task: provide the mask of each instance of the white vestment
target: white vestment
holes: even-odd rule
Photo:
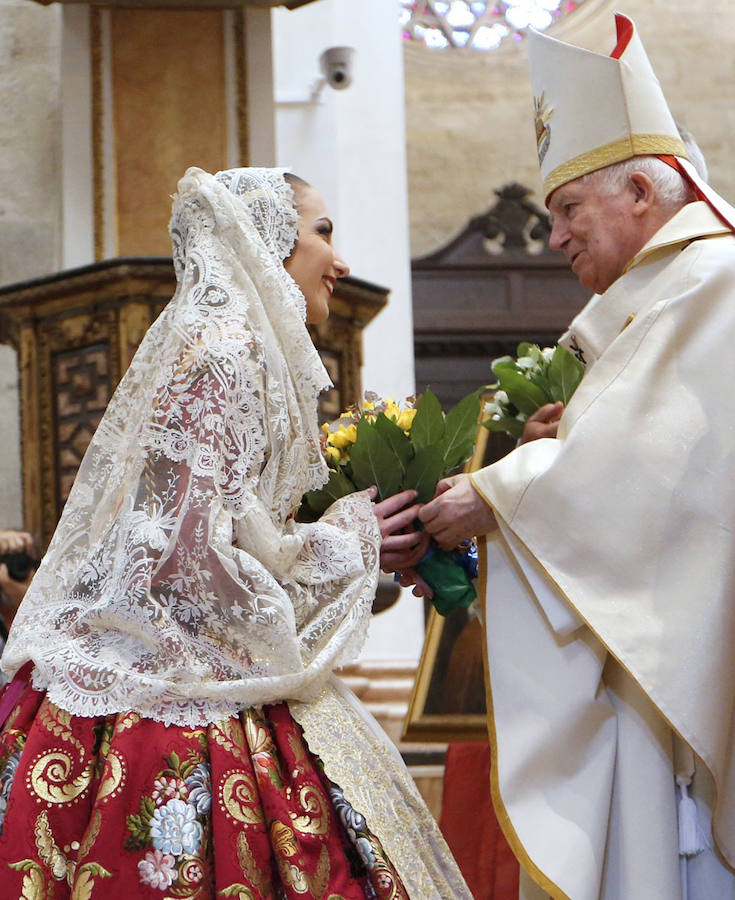
[[[696,754],[695,796],[715,789],[710,840],[731,867],[735,865],[735,756],[731,750],[735,695],[735,604],[732,597],[735,575],[735,403],[735,238],[703,201],[687,205],[658,232],[605,294],[591,299],[562,341],[582,355],[588,369],[560,424],[558,439],[529,442],[473,476],[474,484],[496,513],[500,529],[488,536],[485,558],[489,717],[494,760],[492,791],[500,822],[522,864],[529,897],[547,894],[579,900],[656,900],[735,897],[735,879],[712,849],[680,866],[674,771],[681,771],[678,755]],[[719,886],[700,889],[715,868]],[[706,800],[697,799],[703,819],[709,818]]]

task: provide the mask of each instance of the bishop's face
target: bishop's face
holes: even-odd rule
[[[593,179],[588,181],[577,179],[555,189],[548,204],[552,220],[550,248],[563,252],[582,285],[593,292],[602,293],[624,272],[626,267],[645,242],[641,229],[640,200],[634,181],[630,182],[622,191],[611,194],[602,193],[600,184]]]
[[[349,274],[349,268],[339,255],[332,244],[333,226],[323,199],[310,185],[297,185],[296,194],[299,216],[297,244],[292,254],[284,263],[284,267],[301,289],[306,301],[308,323],[324,322],[329,316],[329,302],[338,278]]]

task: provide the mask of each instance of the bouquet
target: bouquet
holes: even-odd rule
[[[563,346],[541,348],[537,345],[524,342],[518,345],[518,359],[506,356],[495,359],[490,366],[498,382],[490,387],[496,389],[492,400],[485,405],[485,411],[489,418],[482,424],[492,432],[504,432],[516,439],[521,438],[527,418],[545,404],[561,401],[566,405],[582,379],[585,370],[581,362]]]
[[[418,400],[409,397],[401,407],[391,398],[384,400],[367,391],[364,403],[348,408],[337,421],[323,425],[323,448],[329,467],[329,479],[322,489],[307,492],[299,518],[317,517],[335,500],[349,493],[376,485],[380,501],[406,489],[416,489],[418,502],[426,503],[433,498],[437,482],[463,464],[472,455],[478,419],[480,390],[470,393],[445,415],[435,394],[428,389]],[[450,552],[433,546],[416,568],[434,591],[433,604],[444,615],[452,609],[469,606],[476,595],[470,579],[476,574],[472,546],[467,546]]]

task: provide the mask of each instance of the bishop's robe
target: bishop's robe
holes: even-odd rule
[[[499,527],[487,537],[484,563],[489,715],[493,758],[492,792],[500,822],[526,873],[526,896],[568,897],[572,900],[675,900],[681,896],[724,899],[735,892],[735,755],[733,751],[735,690],[735,237],[702,201],[686,205],[650,240],[606,293],[593,297],[562,340],[584,360],[587,371],[560,422],[558,438],[529,442],[473,476],[474,485],[494,510]],[[710,849],[680,864],[675,773],[684,792],[696,768],[693,784],[705,825],[711,820]]]

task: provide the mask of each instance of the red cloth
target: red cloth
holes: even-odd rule
[[[499,826],[492,804],[490,793],[490,779],[491,757],[489,745],[478,743],[455,743],[449,745],[446,759],[440,828],[457,862],[475,900],[519,900],[519,866]]]
[[[326,779],[319,760],[309,750],[285,703],[246,711],[217,725],[194,728],[165,726],[132,713],[89,718],[72,716],[50,703],[44,694],[27,687],[0,732],[0,892],[3,897],[29,897],[47,900],[127,900],[131,898],[204,900],[230,896],[239,900],[303,900],[310,897],[372,898],[408,900],[405,887],[363,818],[347,804],[339,788]]]

